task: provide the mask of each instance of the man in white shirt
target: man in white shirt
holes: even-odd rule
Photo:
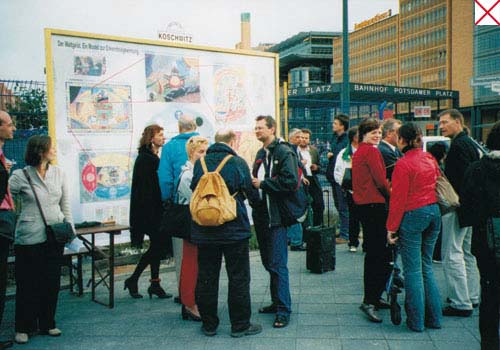
[[[322,193],[322,187],[316,175],[319,173],[320,168],[319,155],[318,151],[315,147],[310,145],[311,130],[307,129],[302,129],[302,135],[299,150],[306,173],[306,177],[309,181],[308,191],[312,199],[313,221],[313,225],[316,226],[323,224],[324,201]]]

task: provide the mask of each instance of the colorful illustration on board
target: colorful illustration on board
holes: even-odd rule
[[[198,59],[194,58],[166,56],[151,54],[145,54],[146,85],[148,102],[177,102],[200,103],[200,86],[199,63]]]
[[[73,132],[95,133],[108,132],[126,132],[130,130],[132,126],[131,109],[131,90],[130,86],[113,86],[109,85],[91,86],[73,85],[67,84],[67,90],[69,102],[68,111],[68,128]]]
[[[245,70],[243,67],[235,66],[223,66],[219,65],[214,67],[214,109],[216,121],[225,123],[230,122],[232,123],[237,122],[245,116],[247,112],[247,95],[245,87]]]
[[[99,152],[89,151],[79,153],[80,185],[80,203],[88,203],[128,199],[130,195],[132,168],[132,163],[135,158],[135,154],[131,156],[128,152],[122,151],[101,151]]]

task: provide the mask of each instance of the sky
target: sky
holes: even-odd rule
[[[45,64],[44,27],[135,38],[156,39],[159,31],[164,31],[171,22],[178,22],[193,39],[193,44],[226,48],[233,48],[240,40],[240,14],[248,11],[251,15],[251,35],[252,47],[262,43],[278,43],[300,32],[315,31],[342,31],[342,0],[177,0],[47,0],[0,0],[0,79],[36,80],[45,81],[44,68]],[[353,29],[354,25],[379,13],[392,9],[392,14],[399,13],[398,0],[349,0],[349,29]]]

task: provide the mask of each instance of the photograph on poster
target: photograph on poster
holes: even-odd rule
[[[73,132],[82,132],[86,133],[101,132],[125,132],[130,131],[132,127],[131,108],[131,90],[130,86],[116,86],[108,85],[90,86],[76,85],[76,83],[67,83],[67,91],[69,104],[68,109],[68,128]]]
[[[80,187],[80,203],[87,203],[109,201],[129,199],[131,186],[131,177],[135,155],[125,151],[82,151],[79,155]]]
[[[145,54],[145,61],[146,87],[147,91],[148,101],[153,102],[173,102],[196,103],[200,103],[200,89],[199,60],[195,58],[167,56],[152,54]]]
[[[246,107],[247,95],[245,85],[246,72],[243,66],[232,66],[218,65],[214,67],[214,101],[215,117],[218,122],[231,123],[237,122],[244,118],[247,112],[247,105]]]
[[[100,76],[106,74],[106,57],[102,56],[74,56],[74,75],[95,76]]]

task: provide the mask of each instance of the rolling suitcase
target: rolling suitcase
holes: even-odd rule
[[[335,227],[330,225],[329,194],[329,190],[323,190],[324,198],[326,193],[327,212],[328,214],[327,225],[307,227],[304,232],[304,237],[307,245],[306,258],[306,268],[313,273],[322,273],[335,270],[335,265],[336,261],[335,254]]]

